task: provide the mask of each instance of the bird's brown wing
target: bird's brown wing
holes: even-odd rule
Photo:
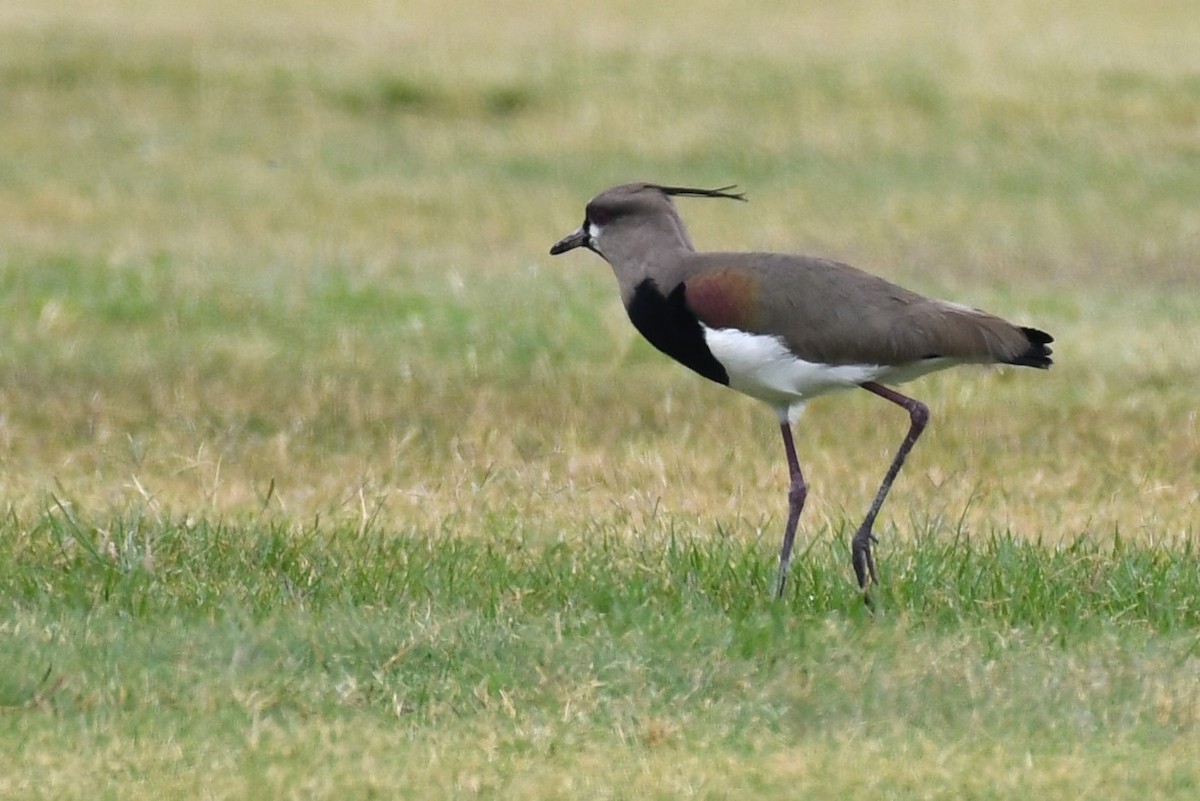
[[[1030,348],[1030,337],[1020,328],[990,314],[958,304],[928,298],[853,267],[828,260],[786,254],[712,253],[694,255],[681,267],[687,305],[701,322],[712,328],[732,328],[781,338],[798,358],[830,364],[863,364],[900,365],[938,356],[969,362],[1012,362]]]

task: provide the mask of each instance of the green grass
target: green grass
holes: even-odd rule
[[[891,568],[872,617],[846,585],[844,548],[826,536],[807,551],[785,601],[769,601],[769,549],[721,534],[682,536],[667,524],[633,541],[610,528],[550,542],[514,532],[494,540],[264,521],[237,524],[155,519],[143,510],[86,522],[54,498],[34,528],[4,527],[5,669],[0,694],[8,736],[23,747],[6,758],[7,791],[64,798],[131,789],[177,795],[196,785],[212,796],[318,791],[443,794],[455,785],[567,798],[574,778],[596,797],[673,796],[650,766],[660,764],[707,796],[825,791],[837,785],[901,796],[920,784],[931,798],[967,791],[1003,798],[1006,786],[1060,793],[1078,787],[1080,762],[1101,773],[1112,797],[1136,797],[1151,779],[1158,797],[1188,797],[1200,779],[1189,760],[1151,778],[1145,768],[1098,768],[1091,760],[1128,760],[1145,747],[1165,758],[1200,727],[1198,558],[1189,543],[1101,547],[1082,541],[1054,549],[997,534],[977,544],[941,527],[881,554]],[[936,783],[942,770],[969,772],[974,759],[987,759],[989,774]],[[844,779],[865,751],[873,764]],[[23,773],[35,756],[39,777]],[[312,751],[313,765],[292,761]]]
[[[711,614],[738,619],[763,611],[763,593],[774,585],[773,543],[748,542],[719,529],[705,534],[680,534],[677,520],[658,521],[630,540],[611,522],[573,536],[551,536],[533,526],[494,522],[494,536],[483,540],[458,536],[453,517],[435,532],[381,532],[369,519],[356,529],[313,522],[299,526],[275,520],[237,523],[166,519],[141,507],[102,521],[80,520],[70,504],[53,497],[41,519],[29,529],[13,520],[6,534],[5,596],[21,607],[61,611],[106,608],[138,619],[164,613],[211,615],[231,607],[257,616],[290,604],[314,612],[344,605],[421,603],[476,610],[489,619],[514,610],[539,616],[568,608],[618,616],[649,608],[684,616],[694,604]],[[889,570],[888,582],[876,594],[877,614],[948,624],[982,621],[1001,628],[1026,627],[1070,631],[1123,620],[1156,632],[1186,632],[1200,624],[1200,575],[1190,539],[1131,546],[1120,538],[1105,546],[1083,538],[1051,547],[995,532],[976,538],[934,519],[911,540],[883,550]],[[814,536],[793,572],[783,606],[797,607],[792,614],[815,618],[850,613],[856,620],[858,603],[847,589],[845,531]]]
[[[1194,539],[1200,470],[1198,301],[1200,57],[1189,3],[839,3],[825,6],[542,3],[350,2],[164,3],[122,0],[43,6],[0,3],[0,575],[0,796],[7,798],[834,798],[1195,798],[1200,777],[1193,746],[1200,723],[1200,573]],[[859,392],[813,403],[797,430],[810,491],[787,597],[769,598],[786,499],[782,448],[768,411],[671,365],[631,331],[604,264],[584,253],[551,260],[546,248],[579,222],[585,200],[608,185],[638,179],[747,189],[750,205],[687,200],[680,207],[701,248],[801,250],[836,256],[924,291],[984,307],[1057,336],[1053,371],[959,371],[910,385],[933,413],[880,518],[878,613],[870,615],[854,589],[846,546],[905,427],[904,415]]]

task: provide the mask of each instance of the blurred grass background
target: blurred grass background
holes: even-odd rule
[[[1196,389],[1197,123],[1200,95],[1184,6],[1061,8],[944,3],[915,12],[855,2],[808,12],[774,4],[757,11],[500,3],[485,15],[472,5],[353,3],[334,13],[321,3],[197,4],[186,9],[111,2],[4,10],[5,174],[0,191],[1,278],[5,301],[3,478],[19,511],[55,482],[83,503],[116,503],[145,492],[176,511],[256,509],[268,493],[289,515],[335,514],[363,493],[392,519],[568,492],[582,505],[641,489],[651,503],[716,515],[776,513],[780,463],[768,416],[659,360],[627,327],[602,263],[547,258],[546,245],[576,223],[585,200],[608,184],[641,178],[701,185],[739,181],[753,205],[684,204],[702,248],[802,250],[836,256],[910,284],[1047,328],[1059,337],[1059,368],[1049,376],[941,376],[926,383],[936,422],[904,488],[914,508],[971,506],[986,522],[1009,516],[1034,535],[1186,527],[1200,458],[1191,392]],[[808,415],[802,450],[815,483],[813,519],[860,505],[897,433],[880,426],[867,397]],[[944,489],[944,473],[960,463],[971,467]],[[496,493],[475,502],[484,475]]]
[[[12,668],[2,677],[11,797],[90,797],[95,773],[126,752],[106,787],[176,795],[215,765],[211,796],[336,794],[347,787],[619,798],[870,791],[883,797],[1069,796],[1102,775],[1115,798],[1193,793],[1197,775],[1173,738],[1196,733],[1193,537],[1200,459],[1196,398],[1200,390],[1200,18],[1189,3],[972,2],[795,4],[454,2],[0,2],[0,480],[4,504],[2,581]],[[795,250],[834,256],[923,291],[980,306],[1056,335],[1052,372],[963,370],[910,385],[934,415],[880,519],[881,567],[893,607],[917,619],[863,632],[841,547],[868,503],[906,422],[863,392],[812,404],[797,433],[811,492],[800,532],[813,566],[798,579],[788,624],[761,595],[786,506],[784,464],[771,414],[667,362],[631,331],[604,263],[584,253],[551,260],[546,248],[580,221],[586,199],[611,184],[640,179],[703,186],[739,183],[752,203],[680,202],[700,248]],[[598,560],[593,572],[549,566],[494,595],[459,595],[463,580],[500,581],[505,558],[565,546]],[[466,573],[428,585],[355,568],[375,557],[401,565],[441,538]],[[949,696],[921,679],[962,658],[997,689]],[[1102,684],[1096,715],[1064,728],[1027,722],[1035,709],[1055,718]],[[688,665],[712,662],[725,703],[696,707]],[[371,766],[309,775],[310,763],[331,741]],[[389,658],[437,631],[448,641],[398,672]],[[530,641],[564,667],[543,684],[522,660]],[[998,704],[978,747],[962,705]],[[598,610],[563,637],[557,606]],[[1050,767],[1014,751],[1033,725]],[[430,745],[390,764],[370,738],[404,751],[414,738]],[[929,634],[919,622],[940,609],[963,626]],[[478,656],[471,645],[493,624],[505,644]],[[615,681],[636,660],[680,662]],[[938,727],[912,722],[926,707],[944,711]],[[520,599],[549,586],[557,593],[528,609]],[[1055,631],[1091,631],[1060,651]],[[880,660],[860,676],[852,652]],[[831,690],[874,687],[856,702]],[[648,575],[684,575],[674,589]],[[665,566],[638,549],[663,547]]]

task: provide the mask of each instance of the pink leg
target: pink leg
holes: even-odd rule
[[[861,588],[866,592],[869,582],[879,584],[872,552],[872,544],[878,542],[872,532],[873,525],[890,489],[908,454],[928,422],[929,413],[927,405],[873,382],[868,382],[861,385],[865,389],[906,409],[910,416],[911,423],[910,428],[891,464],[868,512],[852,541],[852,555],[855,572]]]
[[[789,501],[789,510],[780,557],[780,564],[777,585],[777,597],[783,596],[788,571],[790,564],[793,545],[797,524],[805,502],[807,490],[795,450],[790,424],[785,420],[780,425],[786,452],[789,470],[790,481],[788,497]]]

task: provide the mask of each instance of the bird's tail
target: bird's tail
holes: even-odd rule
[[[1045,369],[1049,368],[1053,362],[1051,357],[1052,353],[1049,343],[1054,341],[1053,337],[1047,333],[1038,329],[1027,327],[1021,327],[1020,331],[1025,335],[1029,343],[1029,347],[1018,356],[1006,362],[1010,364]]]

